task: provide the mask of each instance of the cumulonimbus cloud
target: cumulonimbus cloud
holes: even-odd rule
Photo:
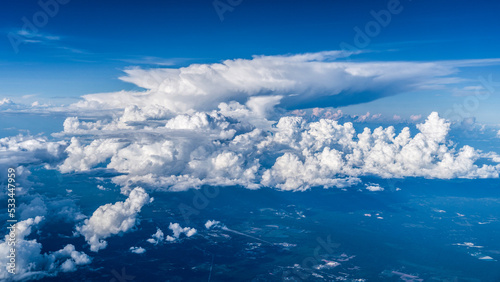
[[[45,165],[46,169],[57,168],[63,173],[89,172],[106,169],[112,172],[112,181],[122,187],[122,192],[128,196],[127,200],[100,206],[89,218],[75,225],[76,233],[83,236],[94,253],[105,248],[107,238],[133,230],[143,206],[151,202],[148,191],[180,191],[199,187],[203,185],[230,186],[238,185],[251,189],[266,187],[287,191],[302,191],[315,187],[347,187],[359,184],[363,176],[386,178],[420,177],[445,179],[458,178],[499,178],[500,158],[495,152],[484,153],[469,146],[459,147],[449,139],[450,123],[433,112],[422,122],[419,115],[412,118],[420,122],[414,131],[407,127],[397,132],[393,126],[356,130],[352,122],[339,123],[336,119],[343,115],[341,111],[322,113],[322,109],[313,110],[314,122],[296,115],[306,111],[292,111],[290,115],[275,115],[276,122],[267,116],[277,107],[293,109],[344,105],[363,102],[406,91],[439,87],[459,80],[453,76],[460,67],[486,63],[480,60],[464,62],[349,62],[342,59],[338,51],[288,56],[257,56],[251,59],[228,60],[218,64],[197,64],[175,69],[129,69],[122,79],[142,87],[143,91],[126,91],[88,95],[80,102],[65,109],[89,111],[91,116],[96,110],[111,110],[112,116],[92,121],[75,116],[65,119],[63,131],[52,136],[54,140],[38,136],[14,136],[0,139],[0,168],[17,167],[18,180],[25,182],[31,165]],[[36,266],[24,274],[28,277],[36,270],[51,276],[63,271],[75,271],[77,266],[90,263],[90,257],[69,245],[54,253],[41,254],[41,244],[20,236],[23,252],[43,263],[53,263],[57,268],[50,270]],[[171,237],[159,229],[146,242],[156,244],[194,235],[197,229],[170,223]],[[31,216],[56,204],[33,200],[20,215]],[[356,117],[355,122],[366,122],[380,117],[368,114]],[[367,184],[366,190],[381,193],[385,189],[377,184]],[[16,109],[11,101],[1,100],[0,109]],[[42,218],[25,221],[25,226],[35,226]],[[210,221],[205,224],[206,229],[217,227],[221,223]],[[0,242],[0,255],[8,252],[5,242]],[[131,252],[142,253],[145,249],[133,246]],[[71,220],[78,221],[82,219],[79,213]]]
[[[289,110],[293,109],[332,106],[342,106],[366,102],[387,96],[410,91],[433,88],[441,88],[445,85],[458,82],[459,78],[453,76],[461,66],[460,61],[446,62],[440,61],[428,62],[395,61],[361,62],[347,61],[342,58],[345,53],[338,51],[323,52],[280,56],[255,56],[251,59],[236,59],[210,64],[195,64],[179,68],[160,68],[150,69],[132,68],[125,70],[126,76],[120,77],[124,81],[129,82],[145,89],[144,91],[125,91],[86,95],[83,101],[73,105],[77,108],[108,108],[123,109],[134,104],[142,108],[147,106],[158,105],[176,113],[181,113],[190,110],[213,110],[222,102],[235,101],[248,106],[265,110],[276,105]],[[492,64],[492,59],[484,60],[484,64]],[[462,66],[471,66],[470,62],[464,61]],[[481,64],[482,60],[476,60],[474,65]]]

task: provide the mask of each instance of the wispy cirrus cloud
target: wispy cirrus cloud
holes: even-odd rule
[[[45,33],[37,32],[31,32],[25,29],[20,29],[8,33],[8,37],[12,45],[15,46],[15,50],[19,51],[19,46],[23,44],[29,44],[43,46],[48,48],[52,48],[67,51],[65,52],[80,54],[88,54],[88,51],[87,51],[69,46],[68,44],[64,42],[64,37],[62,36]]]
[[[162,58],[154,56],[134,56],[136,57],[126,58],[116,59],[116,60],[131,64],[136,66],[143,65],[157,66],[164,67],[168,67],[178,65],[182,63],[184,63],[194,60],[190,58]]]
[[[39,43],[53,41],[60,41],[61,37],[59,36],[44,34],[38,32],[36,33],[30,32],[26,30],[22,29],[16,32],[17,35],[21,37],[24,41],[24,42],[31,43]]]

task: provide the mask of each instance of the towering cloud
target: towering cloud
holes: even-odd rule
[[[112,93],[93,94],[84,96],[85,100],[76,104],[76,108],[108,108],[123,109],[133,104],[140,108],[161,106],[175,113],[183,113],[189,110],[207,111],[215,109],[220,103],[234,101],[245,104],[255,112],[263,114],[276,105],[281,108],[290,109],[346,105],[360,103],[403,92],[437,87],[456,82],[456,78],[449,76],[457,72],[460,62],[352,62],[342,59],[346,54],[340,51],[327,51],[323,52],[281,56],[255,56],[250,59],[234,59],[212,64],[194,64],[180,68],[171,68],[149,69],[132,68],[125,71],[127,75],[120,79],[146,89],[142,91],[123,91]]]
[[[311,123],[300,117],[284,116],[272,127],[260,127],[247,122],[252,111],[245,106],[233,103],[233,108],[238,110],[239,115],[234,115],[235,111],[226,111],[225,104],[221,105],[219,111],[199,112],[174,116],[161,122],[155,121],[156,127],[149,127],[143,122],[128,129],[111,130],[101,130],[102,137],[85,146],[75,137],[67,149],[68,157],[60,168],[66,171],[77,171],[88,170],[105,163],[106,167],[122,174],[113,178],[114,182],[124,187],[125,192],[135,185],[164,190],[183,190],[202,185],[240,185],[252,189],[267,186],[285,190],[304,190],[314,186],[327,187],[346,187],[359,183],[359,176],[377,176],[385,178],[420,177],[448,179],[453,178],[477,178],[498,177],[500,165],[477,165],[476,161],[485,154],[469,146],[458,148],[447,139],[451,124],[436,113],[432,113],[425,121],[416,126],[418,132],[412,136],[408,126],[397,133],[392,125],[386,128],[380,127],[373,130],[366,128],[361,132],[356,132],[352,123],[348,122],[341,124],[331,119],[322,119]],[[99,159],[94,155],[99,152]]]
[[[152,201],[148,194],[141,188],[136,188],[131,191],[128,198],[123,202],[117,202],[114,204],[107,204],[100,207],[96,210],[90,218],[85,220],[83,225],[77,226],[77,232],[84,236],[92,251],[96,252],[107,247],[107,243],[104,239],[117,234],[131,230],[136,224],[138,214],[144,205]]]

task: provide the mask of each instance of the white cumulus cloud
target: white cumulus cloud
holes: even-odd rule
[[[366,188],[366,190],[373,192],[384,191],[384,188],[382,187],[378,184],[368,183],[370,184],[365,184]]]
[[[212,220],[208,220],[205,224],[205,228],[208,229],[210,229],[219,225],[220,223],[220,221]]]
[[[92,251],[96,252],[107,247],[107,243],[104,239],[117,234],[126,232],[130,230],[136,225],[138,213],[140,212],[143,206],[151,202],[152,200],[143,188],[135,188],[130,193],[127,199],[123,202],[117,202],[114,204],[107,204],[99,207],[90,218],[85,220],[83,225],[77,226],[76,229],[78,233],[84,236]]]
[[[159,228],[157,228],[157,232],[154,234],[153,234],[151,238],[147,239],[147,243],[148,242],[152,244],[156,245],[164,240],[164,235],[163,231]]]
[[[137,254],[142,254],[146,252],[146,249],[145,249],[141,247],[138,247],[134,246],[129,248],[130,252]]]
[[[357,184],[360,176],[375,176],[386,178],[419,177],[447,179],[454,178],[485,178],[498,177],[500,165],[479,165],[475,162],[481,158],[493,158],[467,145],[460,148],[449,140],[450,123],[435,113],[430,114],[425,121],[416,125],[417,132],[412,135],[408,126],[397,132],[393,126],[372,129],[366,128],[358,133],[350,121],[342,124],[335,120],[322,118],[312,123],[299,116],[283,116],[273,127],[245,124],[248,112],[244,113],[245,106],[238,107],[233,104],[233,108],[241,110],[239,116],[229,117],[222,114],[223,110],[179,115],[163,121],[166,126],[154,127],[134,126],[134,130],[104,131],[101,138],[85,144],[74,136],[67,150],[69,156],[60,167],[64,171],[77,171],[88,170],[106,162],[106,167],[122,174],[113,178],[114,183],[123,186],[126,193],[134,185],[164,190],[183,190],[204,185],[239,185],[252,189],[267,186],[285,190],[304,190],[315,186],[326,187],[345,187]]]
[[[196,234],[197,232],[198,231],[194,228],[186,227],[181,227],[179,223],[170,223],[169,225],[169,229],[173,232],[173,236],[167,235],[166,240],[169,241],[175,241],[177,238],[178,240],[183,233],[186,237],[190,237]]]
[[[69,244],[56,252],[42,253],[42,244],[35,239],[26,238],[32,233],[32,229],[36,227],[45,218],[38,216],[36,217],[27,219],[16,224],[16,235],[15,252],[16,274],[13,275],[7,272],[6,268],[9,261],[10,249],[14,247],[9,246],[9,235],[7,234],[4,240],[0,242],[0,267],[3,271],[0,271],[0,279],[6,281],[11,278],[16,281],[34,280],[49,276],[55,276],[60,272],[71,272],[76,271],[78,266],[88,265],[91,261],[91,258],[83,252],[76,251],[75,245]]]

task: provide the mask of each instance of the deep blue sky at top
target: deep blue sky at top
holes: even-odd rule
[[[130,89],[135,87],[117,80],[126,66],[160,67],[155,62],[180,66],[192,63],[216,62],[224,59],[239,58],[249,58],[253,55],[266,55],[311,52],[339,49],[340,42],[353,43],[355,26],[364,27],[372,18],[370,11],[386,9],[388,1],[307,0],[303,1],[244,0],[231,11],[225,12],[222,22],[211,0],[154,1],[150,0],[70,0],[68,4],[60,5],[58,13],[49,19],[47,25],[38,29],[37,43],[24,43],[19,46],[19,52],[15,53],[6,34],[18,31],[23,27],[22,17],[33,20],[33,15],[42,10],[37,1],[19,0],[7,0],[2,3],[0,58],[0,97],[18,98],[24,95],[35,95],[39,98],[76,97],[83,94]],[[377,51],[356,58],[370,60],[435,60],[493,58],[499,57],[500,38],[498,34],[500,1],[467,1],[461,0],[445,1],[401,0],[402,12],[393,16],[391,22],[374,38],[366,49]]]

